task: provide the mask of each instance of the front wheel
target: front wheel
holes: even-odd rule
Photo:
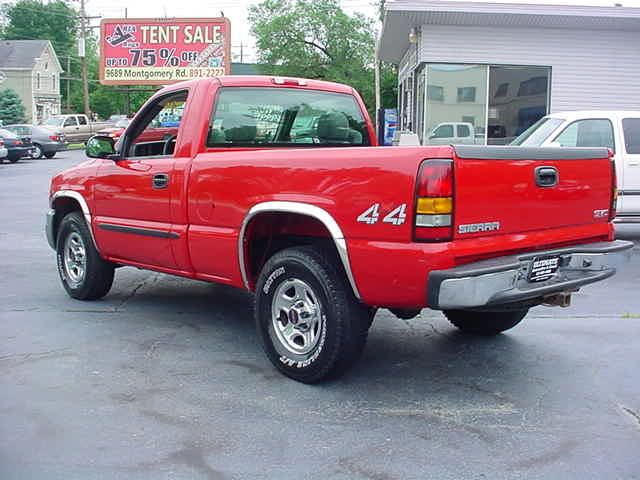
[[[512,328],[518,324],[527,315],[529,308],[516,310],[491,312],[487,311],[445,310],[443,313],[452,324],[464,332],[479,335],[495,335]]]
[[[81,213],[76,211],[68,214],[62,219],[58,231],[56,246],[57,265],[60,278],[65,289],[72,298],[83,300],[93,300],[101,298],[107,294],[112,286],[114,275],[114,265],[102,259],[95,247],[89,229]]]
[[[338,262],[321,250],[313,247],[294,247],[277,252],[265,265],[257,283],[255,302],[255,318],[258,333],[267,356],[277,369],[286,375],[300,382],[313,383],[341,375],[357,361],[365,345],[370,322],[369,310],[356,300]]]

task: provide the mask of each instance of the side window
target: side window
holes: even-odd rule
[[[471,134],[468,125],[458,125],[457,128],[457,137],[462,138],[470,137]]]
[[[206,145],[210,147],[221,147],[252,146],[263,148],[269,147],[304,146],[361,146],[370,144],[366,122],[353,96],[323,91],[274,87],[251,88],[243,87],[229,87],[221,89],[218,95],[210,122]]]
[[[177,135],[182,118],[188,94],[185,90],[158,98],[151,106],[146,109],[140,120],[134,125],[131,133],[132,137],[128,142],[128,153],[124,156],[133,157],[168,156],[174,153]]]
[[[80,125],[87,125],[87,118],[84,116],[79,116],[77,117]]]
[[[76,126],[77,125],[77,121],[75,117],[71,116],[73,117],[67,117],[64,122],[64,127]]]
[[[624,135],[625,147],[627,154],[640,154],[640,118],[626,118],[622,120],[622,122]]]
[[[576,121],[572,123],[567,127],[556,137],[554,141],[564,147],[606,147],[615,151],[614,142],[613,127],[610,121],[606,119],[588,119]]]
[[[441,125],[435,129],[430,138],[450,138],[454,137],[453,125]]]

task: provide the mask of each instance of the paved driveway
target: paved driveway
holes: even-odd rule
[[[426,311],[418,318],[402,322],[384,311],[378,314],[361,364],[340,381],[318,386],[300,385],[278,374],[263,356],[254,331],[249,296],[238,290],[131,269],[118,269],[113,290],[103,301],[85,303],[69,299],[59,285],[53,257],[42,232],[50,175],[83,159],[81,152],[67,152],[53,159],[0,165],[0,260],[0,480],[47,479],[323,479],[640,479],[640,257],[637,250],[627,270],[608,282],[583,289],[570,309],[534,308],[523,325],[495,338],[472,338],[457,333],[439,313]],[[640,238],[640,228],[627,227],[624,236]]]

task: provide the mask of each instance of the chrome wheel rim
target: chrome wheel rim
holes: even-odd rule
[[[32,154],[32,158],[37,159],[41,157],[42,156],[42,152],[41,148],[37,146],[33,146]]]
[[[75,232],[71,232],[65,240],[63,249],[65,274],[69,282],[72,286],[76,286],[82,283],[85,277],[86,271],[86,251],[84,243],[79,233]]]
[[[299,279],[292,278],[285,281],[276,289],[272,302],[272,326],[277,339],[288,352],[299,355],[306,355],[313,351],[318,344],[324,325],[322,306],[312,288],[306,283]]]

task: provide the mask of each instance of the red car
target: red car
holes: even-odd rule
[[[410,318],[426,307],[443,311],[454,325],[467,332],[492,335],[517,325],[534,305],[568,305],[571,294],[580,287],[610,277],[630,252],[631,242],[614,241],[616,182],[611,153],[606,149],[593,149],[456,146],[418,147],[376,147],[375,133],[361,98],[351,87],[313,80],[234,76],[189,81],[161,89],[142,107],[114,148],[113,138],[96,136],[86,146],[91,160],[54,176],[51,185],[46,237],[57,253],[58,272],[64,287],[71,297],[88,301],[108,294],[116,267],[131,266],[243,288],[255,292],[255,320],[267,356],[281,372],[297,380],[311,383],[340,374],[358,359],[377,308],[387,307],[399,317]],[[158,121],[175,111],[183,112],[179,127],[158,135]]]

